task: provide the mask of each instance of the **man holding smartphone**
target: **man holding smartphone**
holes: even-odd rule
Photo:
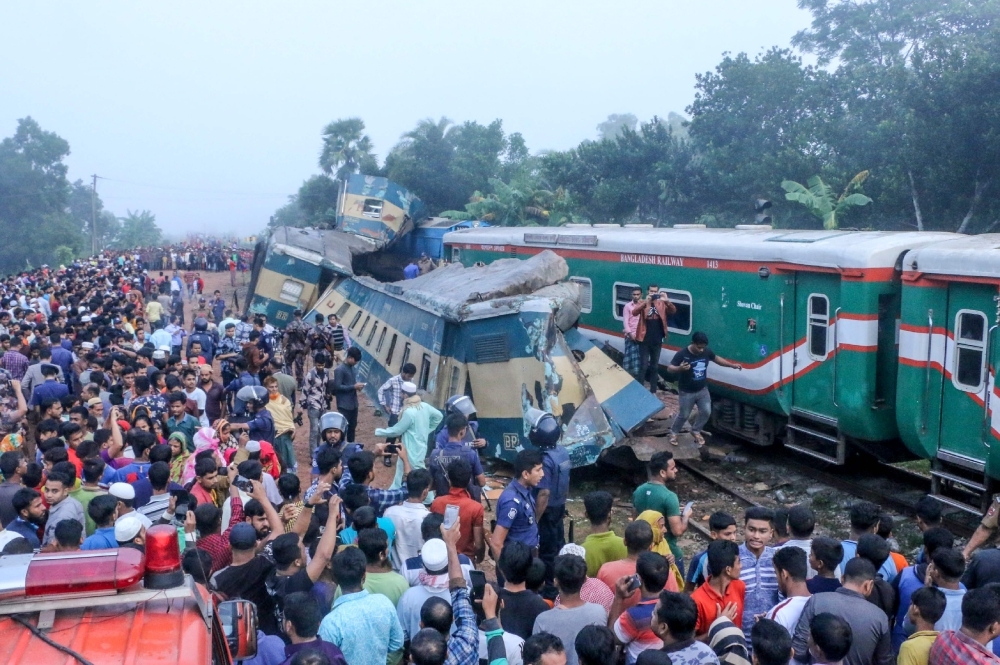
[[[649,285],[646,299],[625,306],[627,310],[638,317],[634,339],[639,344],[640,362],[638,379],[641,383],[648,381],[651,394],[657,392],[659,359],[661,347],[667,336],[668,317],[676,312],[676,306],[671,303],[664,293],[660,295],[658,285]]]

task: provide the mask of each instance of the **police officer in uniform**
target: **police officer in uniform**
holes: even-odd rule
[[[320,416],[321,442],[313,454],[312,463],[312,470],[313,476],[317,476],[319,471],[316,461],[319,451],[325,448],[331,448],[341,453],[341,459],[345,466],[350,458],[363,449],[363,445],[356,443],[345,444],[344,435],[348,428],[348,421],[343,415],[335,411],[329,411]]]
[[[986,513],[982,518],[980,524],[969,540],[963,551],[963,554],[967,560],[970,559],[975,550],[987,543],[995,536],[1000,522],[1000,494],[994,494],[991,499],[990,505]]]
[[[531,426],[528,437],[530,442],[543,451],[543,464],[544,476],[534,490],[538,519],[539,541],[539,556],[546,565],[546,581],[552,584],[554,560],[565,543],[564,528],[565,503],[568,495],[571,464],[569,455],[565,448],[558,445],[561,435],[561,427],[557,419],[551,414],[533,408],[528,410],[527,417]]]
[[[187,346],[187,354],[190,355],[192,345],[196,342],[200,343],[202,351],[200,355],[205,358],[206,363],[211,365],[214,361],[216,341],[214,336],[208,332],[208,320],[202,317],[197,317],[194,322],[194,332],[189,336]]]
[[[509,541],[521,542],[529,547],[537,557],[539,542],[539,531],[536,519],[536,507],[533,489],[541,482],[544,475],[542,450],[532,448],[519,451],[515,459],[514,466],[514,477],[497,500],[496,519],[497,524],[492,534],[489,543],[494,560],[499,561],[505,543]],[[503,577],[498,566],[497,571],[498,584],[503,584]]]
[[[304,367],[309,335],[312,327],[302,319],[303,313],[301,309],[295,309],[293,313],[293,321],[288,324],[284,331],[284,363],[285,371],[293,375],[300,388],[304,377]]]
[[[454,395],[447,400],[445,407],[445,416],[455,413],[462,415],[467,419],[467,430],[463,440],[466,445],[474,449],[484,448],[488,442],[480,436],[478,431],[477,410],[475,405],[467,395]],[[442,447],[448,443],[448,434],[443,422],[435,437],[435,447]]]

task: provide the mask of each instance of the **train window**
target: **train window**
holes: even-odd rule
[[[286,279],[283,283],[278,299],[288,302],[297,304],[304,288],[304,283],[290,279]]]
[[[366,345],[370,346],[378,328],[378,321],[376,321],[370,332],[366,341]]]
[[[358,338],[360,339],[364,334],[370,320],[370,315],[368,315],[365,319],[358,334]]]
[[[419,378],[418,388],[422,390],[426,390],[429,382],[429,376],[431,368],[431,360],[429,354],[423,354],[422,359]]]
[[[625,305],[631,302],[631,294],[634,289],[642,289],[638,284],[615,282],[613,286],[613,307],[614,305],[613,315],[616,320],[624,320],[624,309]]]
[[[411,343],[407,342],[404,347],[404,351],[401,359],[400,366],[401,369],[408,361],[410,356],[411,350]]]
[[[585,277],[580,277],[570,276],[569,281],[580,284],[580,303],[581,313],[590,313],[592,310],[592,283],[590,279]]]
[[[810,294],[808,302],[808,327],[807,331],[808,343],[808,354],[812,359],[821,361],[827,358],[829,351],[828,335],[829,329],[829,302],[826,296],[819,294]]]
[[[955,335],[956,353],[952,372],[953,382],[956,388],[969,392],[978,392],[982,390],[984,382],[985,355],[987,342],[988,328],[986,316],[980,312],[961,309],[956,316]]]
[[[387,368],[391,366],[393,356],[398,336],[397,334],[394,334],[390,343],[385,362],[385,365]]]
[[[460,369],[457,365],[452,367],[450,390],[449,391],[449,395],[454,395],[458,394],[459,389],[460,373]]]
[[[352,305],[348,302],[344,302],[341,306],[336,313],[338,320],[342,320]]]
[[[363,207],[362,215],[369,218],[380,219],[382,213],[383,201],[379,199],[365,199]]]
[[[387,326],[383,326],[376,350],[376,354],[380,353],[386,336],[387,330]]]
[[[348,329],[354,330],[357,325],[363,313],[363,311],[359,309],[352,321]]]
[[[453,245],[451,253],[451,263],[459,263],[461,260],[461,251],[459,247]]]
[[[668,331],[671,332],[686,335],[692,333],[692,324],[693,304],[691,292],[660,288],[659,293],[665,293],[671,302],[675,305],[676,309],[675,313],[668,316]]]

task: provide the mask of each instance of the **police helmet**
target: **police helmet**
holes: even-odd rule
[[[200,332],[206,332],[208,328],[208,324],[207,320],[203,317],[197,317],[194,322],[194,327],[195,331]]]
[[[330,366],[331,361],[330,354],[324,351],[320,351],[315,354],[314,359],[314,363],[318,364],[322,364],[326,366]]]
[[[525,416],[530,426],[528,437],[530,442],[538,448],[552,448],[558,443],[562,432],[559,422],[552,414],[533,408],[529,408]]]
[[[471,399],[465,395],[454,395],[447,400],[445,405],[446,409],[446,413],[457,413],[462,415],[469,419],[476,414],[477,410]]]
[[[267,389],[261,386],[245,386],[240,388],[236,395],[236,398],[246,403],[255,403],[259,406],[265,405],[269,399]]]
[[[343,433],[347,431],[348,427],[347,418],[338,412],[332,411],[324,413],[321,417],[320,424],[321,435],[330,429],[335,429]]]

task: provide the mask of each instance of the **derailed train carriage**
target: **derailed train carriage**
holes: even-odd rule
[[[526,409],[537,406],[557,416],[564,429],[563,440],[575,467],[594,463],[602,451],[645,422],[664,406],[574,328],[581,306],[579,286],[561,282],[569,272],[565,261],[549,251],[525,261],[499,261],[487,267],[446,266],[412,280],[387,284],[363,277],[337,279],[307,315],[336,313],[348,329],[354,345],[363,352],[356,372],[369,397],[376,402],[378,387],[410,361],[417,367],[416,383],[427,401],[440,408],[454,394],[468,394],[477,406],[480,432],[488,441],[487,456],[510,460],[527,444]]]
[[[280,227],[273,230],[269,237],[256,243],[247,307],[249,314],[267,314],[269,320],[280,328],[291,320],[291,313],[296,309],[309,309],[335,277],[354,274],[355,263],[392,245],[427,216],[421,201],[406,189],[383,177],[354,174],[342,183],[337,207],[335,227],[329,230]]]
[[[941,500],[966,509],[981,510],[1000,477],[1000,398],[994,388],[997,328],[1000,323],[1000,236],[935,233],[777,230],[762,226],[731,229],[678,228],[624,228],[602,227],[536,229],[493,228],[456,231],[445,236],[451,260],[468,265],[512,257],[525,259],[544,251],[555,251],[569,263],[570,280],[582,285],[580,331],[596,342],[622,349],[622,311],[633,288],[657,284],[677,306],[659,364],[666,365],[675,350],[689,343],[695,329],[708,332],[713,350],[744,365],[742,373],[711,364],[708,376],[715,403],[711,424],[717,429],[763,446],[782,440],[786,446],[829,463],[842,464],[851,448],[860,449],[888,462],[915,456],[933,459],[934,494]]]

